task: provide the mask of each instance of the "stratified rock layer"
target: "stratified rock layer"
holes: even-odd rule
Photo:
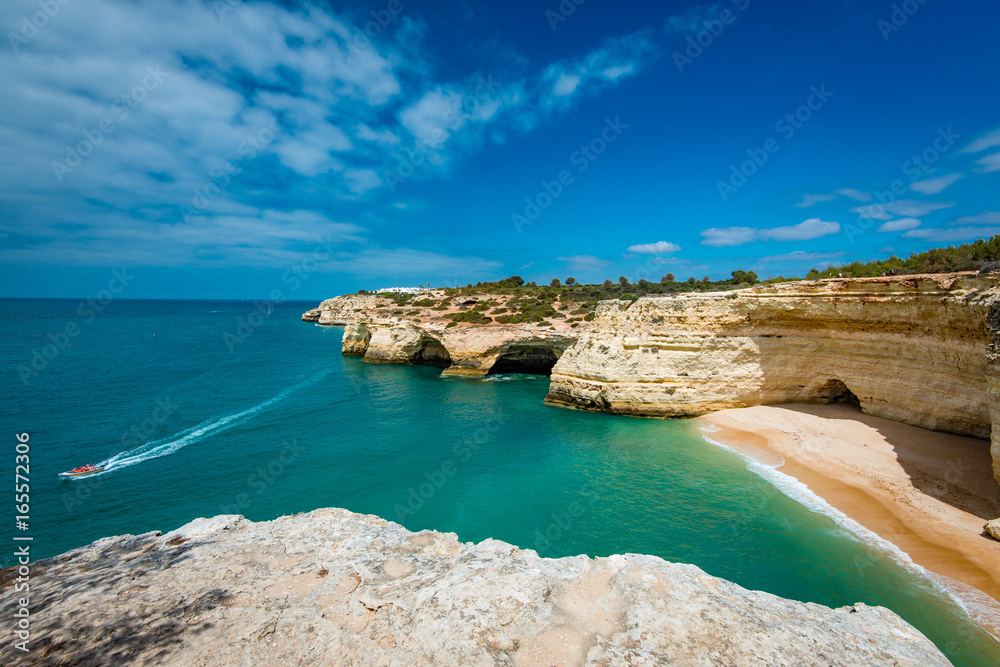
[[[363,316],[368,310],[391,303],[390,299],[373,294],[357,294],[337,297],[325,300],[316,308],[306,312],[302,316],[302,321],[309,321],[324,325],[345,325]]]
[[[303,320],[345,326],[342,347],[343,355],[364,356],[365,361],[387,364],[414,364],[440,366],[448,376],[481,377],[491,373],[500,361],[499,368],[506,371],[549,372],[563,351],[576,341],[576,334],[542,329],[532,324],[448,327],[448,320],[419,323],[403,317],[388,316],[378,308],[392,302],[387,299],[373,295],[359,294],[342,296],[322,302],[319,307],[303,314]]]
[[[171,533],[107,538],[59,557],[35,563],[32,581],[33,633],[31,660],[15,657],[8,641],[4,663],[82,665],[133,664],[220,665],[372,664],[377,665],[625,665],[948,665],[947,660],[929,641],[890,610],[862,605],[835,610],[752,591],[710,576],[694,566],[669,563],[652,556],[622,555],[592,560],[586,557],[546,559],[499,541],[460,544],[453,534],[413,533],[381,519],[333,509],[256,524],[234,515],[197,520]],[[5,585],[1,606],[10,608],[13,592]]]
[[[940,275],[790,283],[729,293],[643,299],[634,302],[603,302],[591,327],[560,359],[553,371],[548,403],[625,414],[657,416],[694,416],[722,409],[767,404],[857,400],[866,413],[930,429],[986,438],[998,436],[991,410],[998,416],[994,373],[986,352],[994,334],[987,322],[998,301],[997,280],[966,273]],[[999,474],[1000,446],[994,441],[994,469]]]
[[[551,404],[619,414],[667,417],[695,416],[722,409],[794,402],[857,401],[866,413],[929,429],[993,439],[994,475],[1000,475],[1000,393],[1000,293],[996,274],[965,273],[795,282],[720,293],[699,293],[600,303],[594,321],[576,330],[555,332],[528,326],[464,326],[445,330],[443,323],[423,324],[379,315],[350,295],[321,304],[319,319],[345,318],[344,352],[382,363],[428,363],[444,367],[447,375],[481,376],[512,361],[525,360],[525,369],[544,368],[553,376],[546,401]]]
[[[989,341],[986,320],[995,282],[970,275],[946,275],[903,278],[791,283],[727,293],[602,303],[592,327],[557,363],[548,401],[621,413],[672,416],[696,415],[727,408],[794,402],[820,402],[855,396],[866,413],[936,430],[990,437],[986,351]]]

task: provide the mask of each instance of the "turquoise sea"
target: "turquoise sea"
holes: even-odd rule
[[[3,503],[0,513],[8,546],[14,533],[32,535],[35,558],[54,555],[108,535],[172,529],[197,517],[238,512],[255,521],[331,506],[378,515],[417,530],[453,531],[465,542],[497,538],[551,557],[639,552],[688,563],[749,588],[835,607],[859,602],[890,607],[930,637],[956,665],[1000,665],[1000,647],[936,584],[835,522],[782,492],[735,454],[708,442],[690,421],[640,420],[543,406],[548,379],[529,375],[496,376],[485,380],[443,379],[438,368],[371,365],[339,354],[342,329],[300,322],[300,314],[316,303],[281,303],[266,317],[251,302],[114,301],[97,314],[77,300],[4,300],[0,302],[0,353],[3,357],[3,470],[14,471],[15,433],[30,433],[31,506],[28,532],[16,531],[13,502]],[[109,462],[108,472],[88,480],[59,481],[57,473],[83,463]],[[13,548],[3,549],[3,566],[11,565]]]

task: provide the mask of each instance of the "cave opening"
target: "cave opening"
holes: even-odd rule
[[[411,363],[418,365],[425,365],[446,368],[451,365],[451,357],[447,350],[441,342],[435,339],[425,339],[411,359]]]
[[[846,385],[842,380],[836,379],[831,379],[821,388],[821,395],[830,403],[851,405],[860,407],[860,400]]]
[[[550,376],[558,357],[555,351],[547,348],[529,347],[512,347],[499,356],[490,370],[488,374],[519,373]]]

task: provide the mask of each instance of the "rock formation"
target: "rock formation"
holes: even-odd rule
[[[443,367],[445,375],[473,377],[482,377],[491,372],[531,372],[548,373],[555,364],[558,358],[575,340],[571,335],[549,331],[542,331],[530,326],[501,325],[448,328],[440,324],[419,325],[404,321],[382,320],[349,323],[344,330],[343,354],[363,355],[365,360],[378,363],[435,365]]]
[[[991,427],[1000,421],[1000,293],[996,275],[969,273],[791,282],[721,293],[695,293],[599,303],[595,320],[573,331],[549,331],[526,325],[463,326],[448,330],[440,323],[420,324],[379,314],[354,301],[359,296],[341,297],[317,317],[331,320],[345,316],[344,352],[382,363],[431,363],[444,367],[446,374],[477,376],[508,367],[552,369],[547,403],[619,414],[667,417],[696,416],[720,409],[792,402],[856,401],[866,413],[930,429],[993,439],[994,474],[1000,479],[1000,430]]]
[[[318,307],[303,314],[302,320],[345,326],[342,351],[345,355],[363,356],[366,361],[387,364],[417,364],[443,367],[445,375],[473,377],[482,377],[491,372],[534,372],[547,374],[561,355],[576,339],[575,334],[563,331],[543,330],[530,324],[517,325],[461,326],[449,328],[446,320],[429,321],[421,324],[404,317],[388,315],[386,307],[392,300],[374,295],[358,294],[338,297],[324,301]]]
[[[988,438],[990,433],[986,350],[989,340],[986,322],[989,306],[996,298],[996,281],[974,275],[942,275],[787,283],[721,294],[687,294],[678,297],[603,302],[590,328],[555,367],[548,402],[626,414],[666,416],[693,416],[727,408],[798,402],[858,401],[866,413],[930,429]]]
[[[857,605],[836,610],[747,590],[704,573],[699,568],[639,555],[545,559],[502,542],[459,543],[454,534],[414,533],[379,518],[326,509],[256,524],[234,515],[197,520],[171,533],[107,538],[32,566],[32,653],[22,657],[5,654],[5,664],[98,665],[131,663],[183,665],[408,664],[446,665],[663,664],[686,665],[948,665],[946,658],[920,633],[886,608]],[[17,572],[5,570],[1,607],[9,609],[16,594],[8,584]]]
[[[302,320],[316,322],[322,325],[345,325],[358,318],[362,318],[373,309],[390,304],[390,299],[374,294],[360,294],[341,296],[325,300],[315,309],[308,311],[302,315]]]

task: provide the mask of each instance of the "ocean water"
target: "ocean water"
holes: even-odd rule
[[[453,531],[465,542],[495,537],[550,557],[637,552],[695,565],[745,587],[834,607],[860,602],[889,607],[928,635],[956,665],[1000,664],[1000,647],[942,588],[877,545],[781,491],[731,451],[709,443],[690,421],[642,420],[544,407],[548,378],[525,375],[496,376],[483,380],[444,379],[437,368],[371,365],[339,354],[342,329],[298,321],[314,303],[284,303],[266,318],[249,302],[114,301],[96,316],[77,300],[4,300],[0,302],[0,354],[2,358],[3,470],[13,470],[17,432],[30,433],[31,508],[28,531],[16,531],[13,502],[2,503],[3,533],[33,536],[33,557],[52,556],[108,535],[173,529],[196,517],[238,512],[255,521],[331,506],[378,515],[415,530]],[[60,481],[57,472],[99,461],[109,466],[104,474],[82,480]],[[3,566],[11,566],[13,549],[4,549]]]

